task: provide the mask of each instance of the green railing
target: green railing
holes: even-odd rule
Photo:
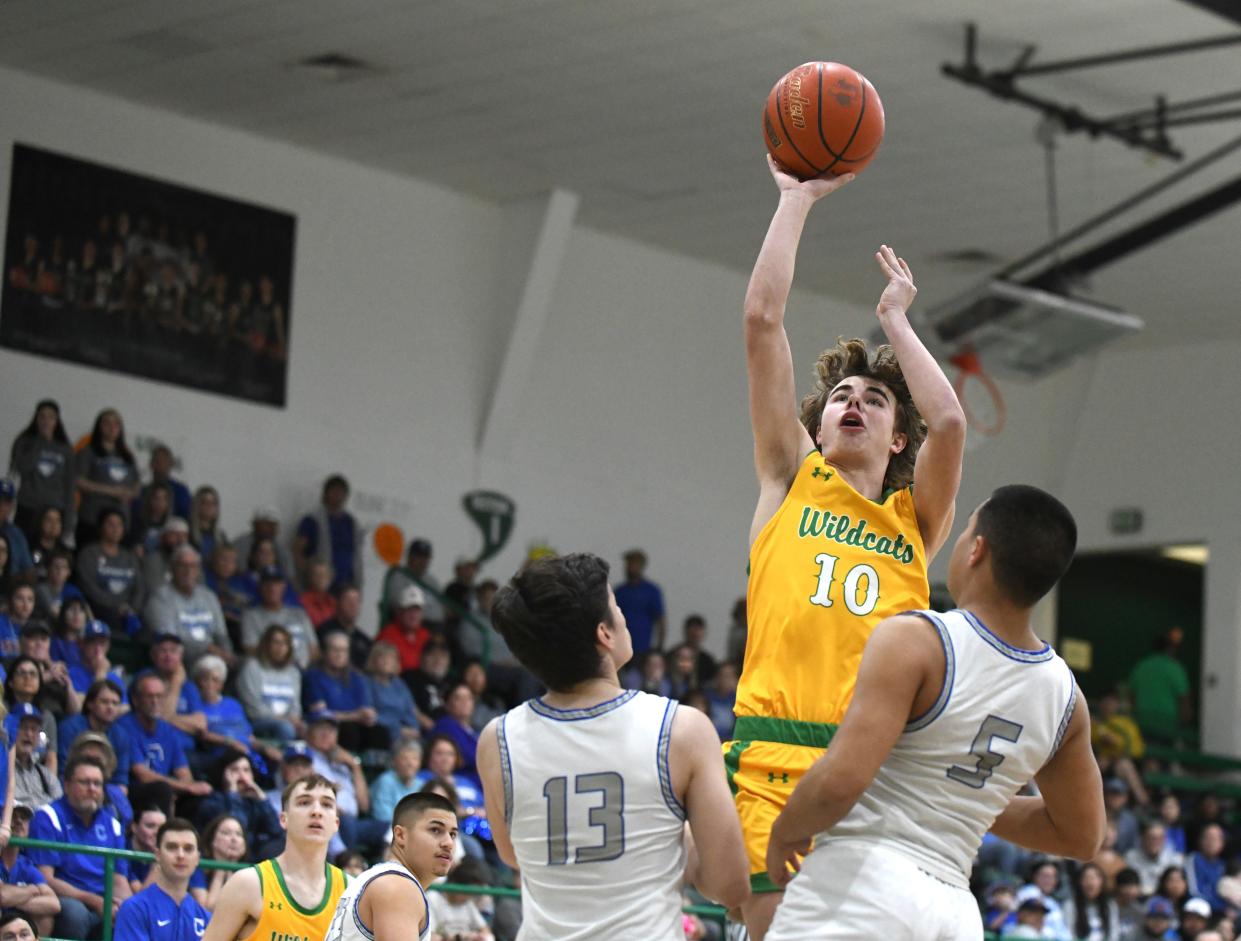
[[[104,876],[102,941],[112,941],[112,912],[113,884],[116,860],[135,861],[153,863],[154,855],[146,852],[87,846],[30,838],[12,837],[10,845],[22,849],[44,849],[60,852],[104,856]],[[472,895],[519,898],[521,891],[513,887],[468,885],[449,883],[435,883],[426,888],[431,891],[449,892]],[[725,919],[725,909],[714,905],[689,905],[682,908],[685,913],[716,920],[723,924]],[[210,860],[201,860],[200,869],[234,871],[247,868],[253,864]],[[61,941],[61,939],[44,937],[43,941]]]
[[[150,863],[154,861],[154,856],[146,852],[78,845],[38,839],[14,837],[10,841],[10,845],[24,849],[41,849],[85,855],[104,856],[103,905],[102,915],[103,925],[103,941],[112,941],[112,906],[116,860],[140,861]],[[247,868],[248,864],[211,860],[201,860],[200,869],[236,870]],[[57,939],[47,938],[43,941],[57,941]]]

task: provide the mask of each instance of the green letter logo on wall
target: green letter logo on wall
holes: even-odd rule
[[[483,547],[476,560],[481,563],[499,553],[506,544],[512,532],[515,516],[515,502],[510,498],[495,491],[479,490],[466,493],[462,499],[462,504],[466,512],[479,528],[483,538]]]

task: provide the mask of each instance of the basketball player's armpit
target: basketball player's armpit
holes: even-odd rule
[[[1041,797],[1015,797],[992,825],[991,832],[1009,841],[1030,849],[1085,860],[1093,858],[1102,845],[1106,828],[1101,776],[1090,745],[1089,716],[1084,697],[1078,695],[1074,713],[1060,747],[1036,777]]]

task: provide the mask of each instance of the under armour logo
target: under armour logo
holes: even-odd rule
[[[820,478],[827,482],[833,475],[831,472],[819,467],[815,467],[812,472],[812,477],[816,478]]]
[[[781,783],[787,784],[789,780],[788,773],[783,773],[780,775]],[[769,783],[775,783],[776,775],[773,773],[769,773],[768,776]]]

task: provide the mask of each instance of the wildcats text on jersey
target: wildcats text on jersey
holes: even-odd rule
[[[868,521],[863,518],[855,523],[847,514],[835,514],[829,509],[819,509],[805,504],[803,507],[797,534],[802,538],[822,538],[890,557],[906,565],[913,563],[916,557],[914,548],[904,533],[898,532],[894,538],[867,531]]]

